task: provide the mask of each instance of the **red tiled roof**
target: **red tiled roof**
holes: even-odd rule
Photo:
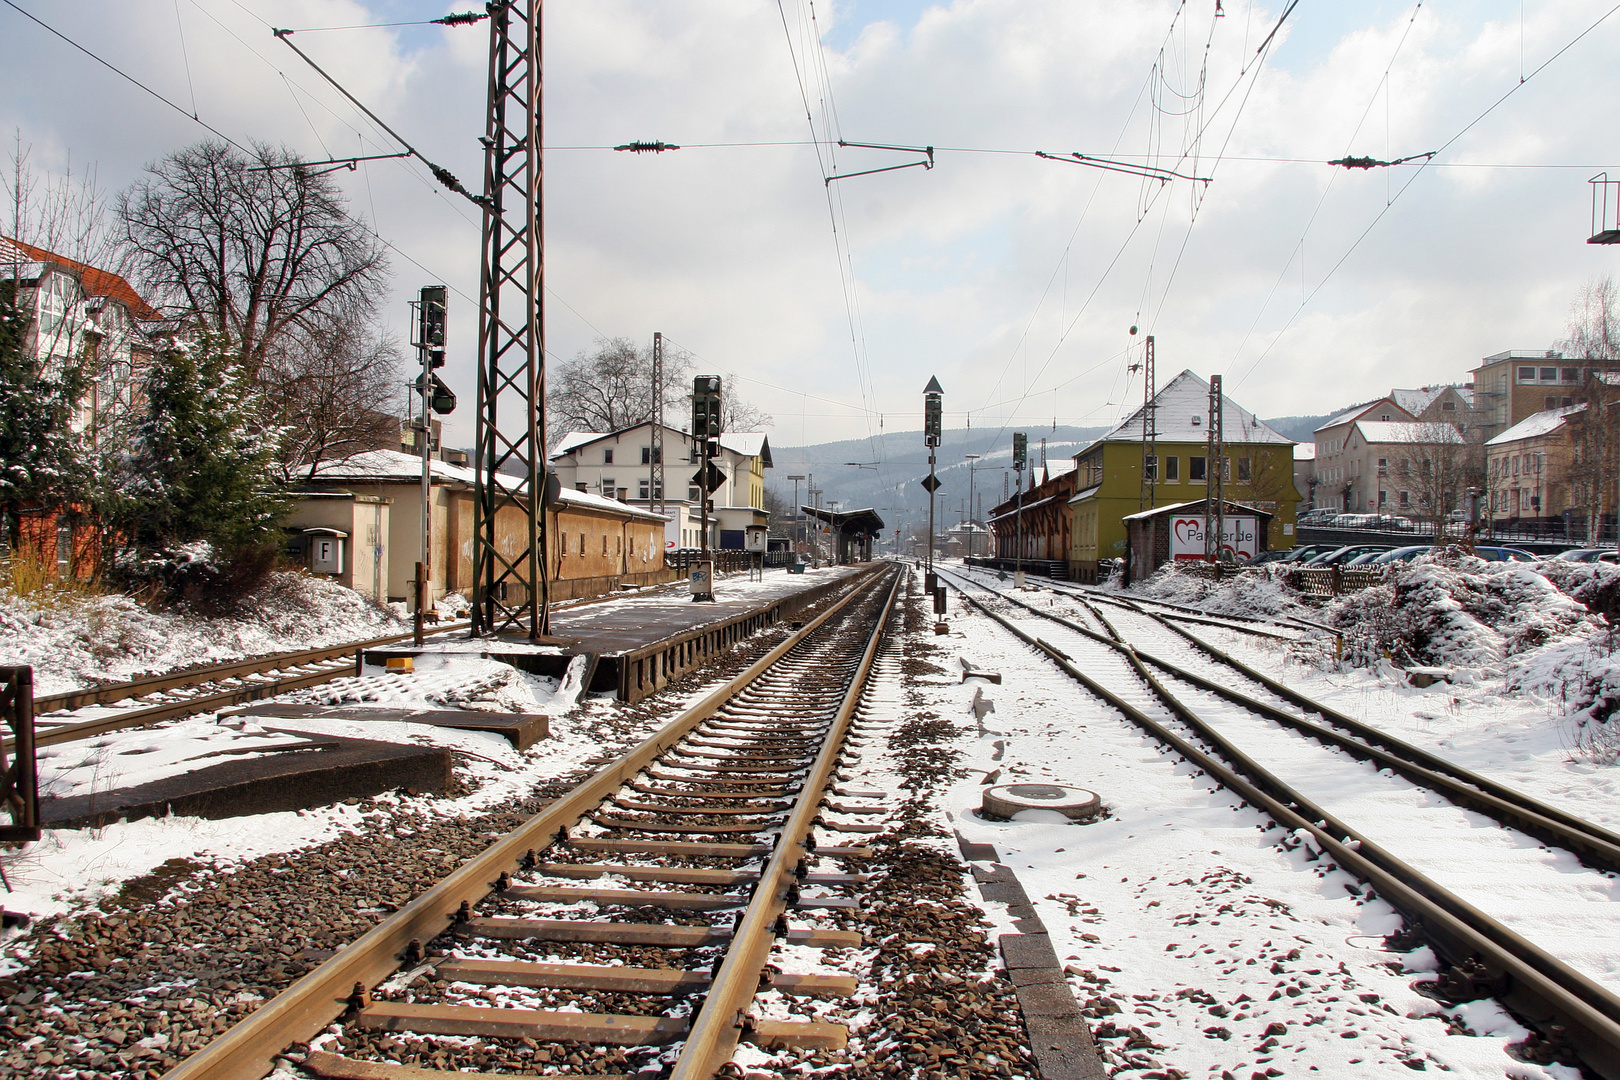
[[[0,236],[0,256],[8,254],[7,249],[28,260],[53,263],[78,274],[87,295],[109,297],[124,303],[135,317],[141,319],[155,319],[160,313],[146,303],[123,277],[7,237]]]

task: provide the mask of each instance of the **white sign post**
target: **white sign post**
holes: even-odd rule
[[[1170,519],[1170,556],[1174,561],[1204,561],[1206,556],[1204,529],[1205,519],[1201,513],[1197,515],[1173,515]],[[1253,517],[1225,517],[1222,523],[1221,550],[1223,555],[1236,559],[1251,558],[1258,553],[1258,519]]]

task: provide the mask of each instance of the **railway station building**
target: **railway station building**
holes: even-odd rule
[[[1124,421],[1075,455],[1075,493],[1066,501],[1071,516],[1070,574],[1076,580],[1096,583],[1102,566],[1126,556],[1129,539],[1126,518],[1143,511],[1205,499],[1210,475],[1208,452],[1209,383],[1186,369],[1155,395],[1152,424],[1156,454],[1148,458],[1143,445],[1143,408],[1138,408]],[[1268,515],[1264,549],[1293,544],[1296,505],[1302,499],[1294,484],[1293,443],[1228,396],[1222,398],[1222,480],[1225,497]],[[1143,482],[1144,466],[1150,472],[1151,497]]]
[[[341,460],[321,463],[287,519],[290,549],[313,573],[322,573],[375,599],[399,601],[411,598],[421,543],[421,458],[386,449],[366,451]],[[563,488],[556,503],[546,509],[547,567],[553,601],[612,592],[622,585],[658,584],[673,579],[662,554],[666,519],[644,509],[600,495]],[[432,460],[429,508],[431,512],[430,595],[434,600],[452,593],[470,594],[472,575],[474,473],[471,467]],[[519,562],[525,540],[527,516],[511,506],[496,514],[497,544],[503,555]],[[496,481],[522,494],[523,480],[498,473]]]
[[[650,510],[655,502],[652,424],[649,420],[611,433],[576,431],[566,434],[551,452],[550,463],[564,488],[601,496],[625,504]],[[720,454],[712,460],[722,479],[711,497],[709,547],[722,550],[743,550],[750,527],[769,527],[769,515],[764,508],[765,469],[773,467],[768,439],[764,432],[732,432],[720,436]],[[702,545],[702,491],[695,476],[702,465],[693,451],[691,434],[664,424],[660,434],[664,487],[661,493],[667,519],[664,549],[696,548]]]

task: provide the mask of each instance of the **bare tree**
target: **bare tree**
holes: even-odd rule
[[[547,375],[548,430],[558,439],[573,429],[609,433],[649,420],[655,412],[651,346],[638,347],[626,338],[600,339],[591,352],[582,351],[571,360],[555,365]],[[662,395],[666,422],[680,428],[690,390],[685,384],[693,368],[688,355],[667,348],[664,355]]]
[[[1571,359],[1620,359],[1620,290],[1611,274],[1590,278],[1583,284],[1571,306],[1566,337],[1558,343],[1559,349]]]
[[[299,475],[313,480],[320,463],[377,448],[399,449],[401,413],[407,409],[396,343],[372,326],[361,312],[346,312],[311,331],[285,337],[268,355],[259,379],[284,434],[278,458],[284,479],[290,481]]]
[[[256,143],[248,156],[218,141],[203,141],[165,156],[118,198],[117,211],[136,277],[151,297],[183,320],[228,338],[248,375],[255,380],[281,336],[293,331],[317,334],[323,322],[349,311],[370,311],[379,300],[389,272],[382,244],[347,212],[344,196],[330,176],[304,168],[290,151]]]
[[[116,231],[109,219],[108,195],[98,184],[94,167],[76,172],[70,155],[60,175],[36,176],[31,162],[32,144],[25,145],[17,128],[9,156],[9,166],[0,177],[0,187],[4,192],[8,221],[5,231],[12,239],[112,273],[122,273],[126,267]]]
[[[1444,535],[1447,515],[1459,506],[1469,488],[1484,489],[1486,479],[1476,451],[1453,424],[1435,421],[1409,425],[1402,446],[1390,465],[1390,477],[1412,494],[1412,505],[1405,508],[1420,520],[1432,523],[1437,537]]]

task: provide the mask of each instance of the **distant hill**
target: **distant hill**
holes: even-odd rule
[[[837,501],[839,509],[876,508],[890,529],[908,519],[913,525],[926,520],[928,497],[920,482],[928,473],[928,454],[921,431],[887,432],[875,437],[793,447],[772,445],[774,467],[766,473],[767,486],[789,507],[792,503],[795,485],[786,478],[792,475],[813,476],[815,485],[823,491],[822,504]],[[936,454],[936,474],[941,482],[937,521],[954,526],[969,495],[969,465],[973,465],[973,491],[977,505],[985,512],[1003,500],[1003,473],[1009,490],[1012,484],[1011,454],[1012,430],[956,429],[945,431]],[[1047,461],[1064,462],[1110,428],[1060,426],[1027,429],[1031,465],[1041,463],[1041,439],[1045,438]],[[810,504],[805,481],[798,484],[800,503]],[[981,458],[969,463],[964,454],[977,453]]]
[[[1263,422],[1284,436],[1296,442],[1313,442],[1315,430],[1326,421],[1344,410],[1337,410],[1336,412],[1322,415],[1306,415],[1290,416],[1263,420]]]

